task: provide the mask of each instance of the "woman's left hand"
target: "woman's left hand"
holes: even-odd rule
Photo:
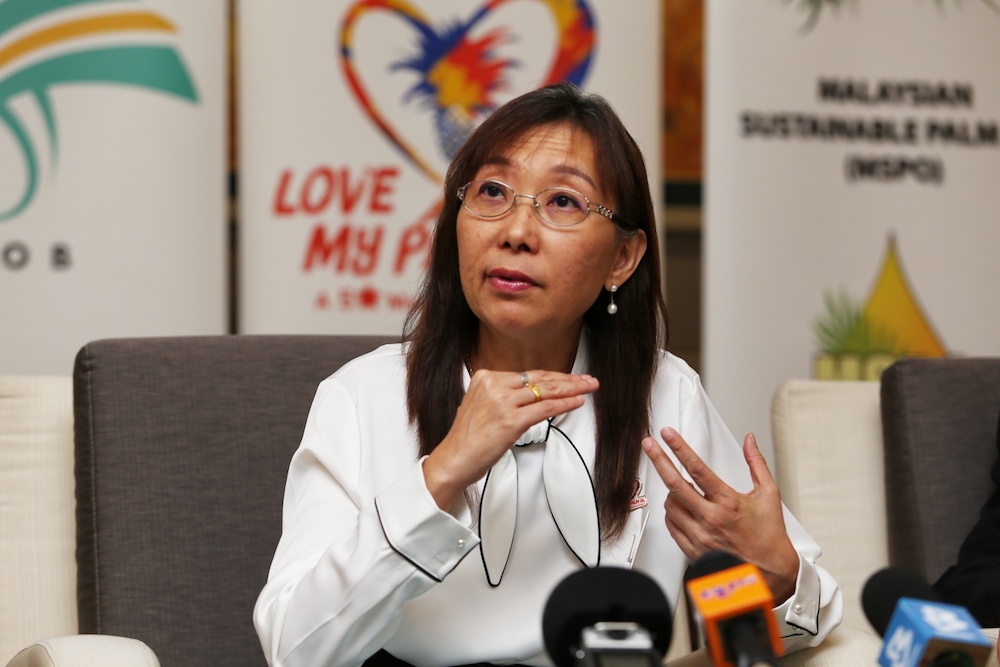
[[[661,430],[662,437],[697,486],[684,479],[670,458],[653,438],[646,438],[641,442],[644,450],[669,491],[665,504],[667,529],[688,558],[694,560],[710,550],[726,551],[756,565],[761,571],[778,605],[787,599],[794,591],[800,560],[786,532],[779,490],[751,433],[744,440],[743,451],[753,482],[753,489],[747,494],[738,493],[715,474],[676,431],[668,427]]]

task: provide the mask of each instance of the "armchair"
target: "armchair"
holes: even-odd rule
[[[948,566],[955,562],[962,542],[978,518],[980,509],[993,490],[989,472],[996,459],[997,421],[1000,414],[1000,358],[947,358],[943,359],[905,359],[890,365],[882,375],[881,404],[885,446],[885,476],[890,562],[921,574],[930,582],[936,581]]]
[[[251,620],[252,606],[263,583],[280,533],[281,504],[288,463],[299,441],[309,405],[318,383],[342,364],[390,339],[360,336],[216,336],[210,337],[103,340],[88,344],[78,353],[73,377],[75,428],[77,607],[80,636],[64,636],[40,642],[19,654],[10,665],[108,665],[113,654],[131,654],[132,664],[173,666],[196,665],[266,665]]]
[[[389,340],[359,336],[233,337],[108,340],[89,344],[79,352],[74,373],[76,432],[78,607],[80,633],[112,634],[142,640],[154,651],[163,665],[266,665],[251,619],[253,604],[264,583],[281,528],[281,506],[288,463],[299,442],[311,399],[319,382],[345,362]]]

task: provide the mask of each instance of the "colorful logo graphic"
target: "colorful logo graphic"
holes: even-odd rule
[[[417,77],[417,83],[407,92],[405,102],[414,102],[433,113],[436,142],[445,158],[450,159],[471,131],[498,106],[497,94],[509,88],[508,72],[521,64],[516,59],[500,57],[497,49],[515,40],[515,27],[496,27],[479,34],[485,20],[502,6],[529,2],[547,8],[556,31],[555,49],[545,75],[536,83],[539,87],[563,81],[581,85],[589,69],[595,44],[594,16],[585,0],[488,0],[467,19],[455,19],[436,27],[424,13],[405,0],[361,0],[350,7],[342,23],[340,42],[341,64],[350,89],[367,115],[385,137],[415,166],[433,182],[441,182],[441,175],[432,165],[428,155],[424,155],[392,125],[386,115],[377,105],[359,73],[355,53],[355,36],[359,19],[374,12],[387,12],[408,24],[416,36],[415,53],[392,64],[389,74],[408,73]]]
[[[77,83],[112,83],[151,89],[196,102],[197,95],[190,76],[173,46],[154,43],[157,36],[177,32],[169,21],[149,11],[125,11],[118,9],[121,4],[135,0],[114,0],[115,10],[107,9],[110,0],[3,0],[0,4],[0,121],[10,133],[21,152],[26,176],[24,187],[12,205],[7,205],[6,192],[0,208],[0,222],[15,217],[27,208],[37,193],[39,181],[39,158],[29,133],[11,103],[24,93],[32,97],[44,121],[53,163],[58,155],[57,124],[50,91],[53,86]],[[95,5],[85,14],[73,9],[84,5]]]
[[[878,380],[883,369],[899,358],[911,356],[932,357],[947,357],[946,349],[919,304],[907,280],[898,255],[894,238],[890,237],[881,272],[865,306],[858,306],[845,292],[837,296],[825,295],[827,314],[815,322],[815,331],[821,352],[816,359],[815,373],[816,379],[835,380]]]

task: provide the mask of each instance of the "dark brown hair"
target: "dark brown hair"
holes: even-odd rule
[[[654,213],[645,166],[640,150],[607,101],[568,84],[557,84],[522,95],[497,109],[470,136],[450,164],[444,185],[444,200],[433,238],[429,264],[420,290],[406,318],[403,337],[410,345],[407,360],[407,395],[409,418],[416,428],[421,455],[429,454],[447,436],[464,393],[462,363],[475,348],[480,323],[467,304],[460,282],[456,225],[460,202],[456,193],[488,159],[504,154],[519,138],[539,127],[564,123],[586,134],[593,144],[600,188],[614,199],[621,234],[628,235],[643,229],[647,239],[646,251],[633,275],[615,294],[618,312],[611,316],[605,310],[610,296],[604,291],[583,317],[590,334],[588,372],[599,379],[602,387],[595,393],[596,437],[595,485],[604,539],[619,535],[624,526],[641,456],[640,440],[649,434],[650,393],[660,348],[667,344],[667,315],[661,291],[659,253]]]

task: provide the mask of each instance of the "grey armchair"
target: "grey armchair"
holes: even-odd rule
[[[891,564],[908,568],[933,582],[956,560],[962,542],[978,518],[980,509],[993,490],[989,472],[997,456],[997,423],[1000,412],[1000,358],[946,358],[942,359],[906,359],[895,362],[884,371],[881,382],[881,407],[884,445],[889,559]]]
[[[262,666],[266,663],[252,624],[252,606],[264,582],[281,529],[280,513],[288,463],[299,442],[311,400],[319,382],[346,362],[390,339],[364,336],[222,336],[107,340],[87,344],[78,354],[74,374],[79,632],[137,639],[150,647],[164,667],[202,666]]]

